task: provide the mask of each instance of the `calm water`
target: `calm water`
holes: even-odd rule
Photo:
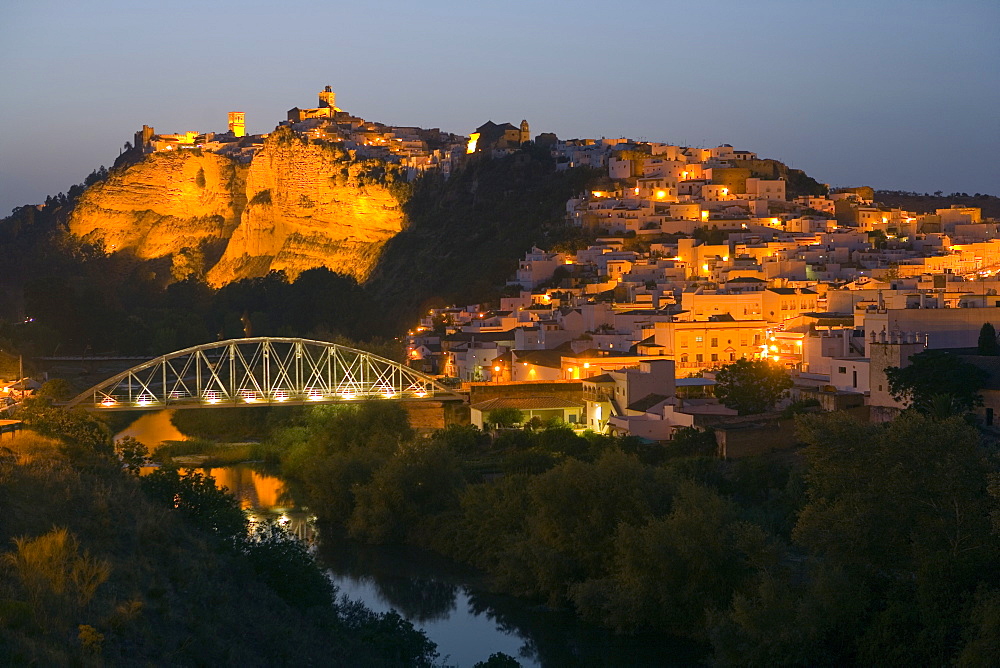
[[[467,668],[499,651],[515,657],[524,666],[679,666],[699,663],[699,647],[682,641],[665,642],[663,638],[617,638],[599,628],[584,625],[567,611],[551,610],[517,598],[490,593],[484,588],[481,574],[433,554],[407,547],[374,547],[357,544],[332,528],[318,531],[306,510],[296,509],[282,480],[258,473],[246,464],[207,470],[210,475],[236,495],[250,515],[277,514],[298,537],[316,545],[318,561],[327,568],[340,592],[378,612],[394,610],[407,619],[437,644],[442,664]],[[165,440],[181,440],[185,437],[170,422],[169,410],[146,414],[115,437],[131,435],[153,449]]]

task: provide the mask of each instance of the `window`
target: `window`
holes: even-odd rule
[[[711,347],[718,347],[718,338],[712,338],[711,341]]]
[[[702,336],[695,336],[695,342],[698,343],[703,343],[704,341],[704,337]]]
[[[711,361],[715,362],[719,361],[718,358],[718,354],[716,353],[712,353],[711,356]]]
[[[700,363],[703,362],[703,355],[701,354],[696,354],[696,362]]]
[[[681,336],[679,340],[680,342],[680,347],[682,348],[686,348],[688,344],[687,337],[685,336]]]
[[[847,370],[846,367],[840,366],[842,367],[838,367],[838,373],[842,374],[846,374]]]
[[[688,361],[688,356],[687,354],[683,354],[680,359],[681,363],[687,363]]]

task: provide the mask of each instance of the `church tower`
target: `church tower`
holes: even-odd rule
[[[332,90],[331,86],[327,85],[324,90],[319,93],[319,108],[326,108],[335,109],[335,94]]]
[[[233,134],[236,137],[241,137],[245,136],[245,112],[228,112],[228,124],[229,132]]]
[[[520,143],[523,144],[530,142],[530,136],[529,125],[527,120],[522,120],[520,124]]]

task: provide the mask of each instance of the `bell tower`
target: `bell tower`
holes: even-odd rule
[[[229,131],[236,137],[241,137],[245,136],[245,112],[228,112],[228,125]]]
[[[520,124],[520,143],[523,144],[530,142],[530,134],[529,125],[527,120],[522,120]]]
[[[326,108],[335,109],[335,94],[332,90],[331,86],[327,85],[319,94],[319,107]]]

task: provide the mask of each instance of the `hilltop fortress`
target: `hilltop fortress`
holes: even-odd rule
[[[347,151],[352,159],[380,159],[407,168],[409,180],[426,169],[442,169],[448,174],[456,157],[467,152],[469,138],[432,129],[404,126],[388,126],[353,115],[336,106],[336,93],[327,85],[318,95],[318,106],[314,108],[294,107],[287,112],[287,119],[277,127],[288,127],[301,136],[338,145]],[[191,149],[199,149],[225,155],[242,162],[250,162],[255,154],[263,145],[269,133],[247,135],[245,112],[228,113],[228,131],[223,133],[191,131],[167,134],[157,133],[152,126],[144,125],[134,136],[134,148],[144,154]],[[519,142],[505,143],[503,147],[515,147],[528,140],[525,120]]]
[[[532,140],[527,119],[517,125],[487,121],[467,136],[410,126],[392,126],[364,119],[338,107],[332,86],[324,87],[314,108],[293,107],[271,133],[247,134],[245,112],[229,111],[226,132],[159,133],[145,124],[106,181],[87,189],[70,216],[69,229],[84,240],[103,243],[108,250],[126,250],[143,259],[171,258],[174,277],[200,276],[217,285],[282,269],[292,278],[311,267],[324,267],[365,281],[379,258],[384,244],[406,226],[402,206],[409,194],[402,186],[431,170],[446,178],[478,160],[512,154],[529,144],[548,153],[557,171],[585,166],[605,173],[611,189],[582,193],[566,202],[566,222],[599,233],[649,235],[691,233],[698,227],[814,232],[827,230],[842,211],[863,217],[877,215],[886,230],[899,228],[896,212],[887,214],[826,196],[826,187],[777,162],[725,145],[709,149],[615,138],[559,140],[553,133],[541,133]]]

